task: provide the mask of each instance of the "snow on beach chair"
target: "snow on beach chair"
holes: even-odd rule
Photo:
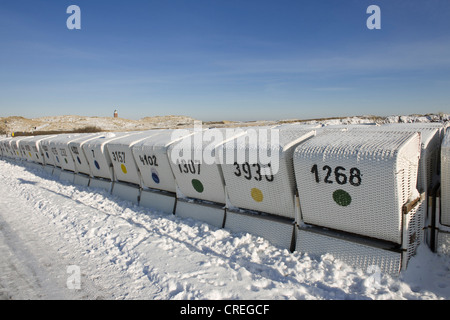
[[[2,150],[2,157],[8,159],[12,159],[13,155],[10,145],[10,141],[14,138],[10,137],[8,137],[0,140],[0,146]]]
[[[72,153],[71,153],[69,144],[73,141],[78,141],[78,140],[93,136],[92,134],[74,134],[72,135],[60,135],[52,139],[49,143],[50,147],[55,147],[57,152],[56,158],[56,165],[62,169],[69,171],[74,172],[76,171],[75,164],[75,160]]]
[[[40,140],[40,145],[42,149],[45,167],[45,170],[55,176],[59,177],[61,170],[60,160],[56,144],[51,141],[55,140],[58,141],[62,139],[69,138],[75,136],[72,134],[58,134],[46,139]]]
[[[419,168],[417,182],[417,187],[420,192],[426,192],[433,187],[433,183],[435,183],[440,170],[439,168],[440,160],[440,150],[442,138],[442,132],[444,128],[443,123],[398,123],[394,124],[386,124],[378,127],[379,130],[392,131],[397,131],[420,132],[421,136],[421,153],[419,163]]]
[[[89,187],[102,188],[109,192],[112,192],[114,177],[112,161],[105,147],[107,143],[119,138],[135,134],[137,132],[121,132],[117,133],[106,133],[89,140],[81,145],[88,162],[91,175]]]
[[[101,136],[106,133],[93,133],[81,136],[76,139],[69,141],[68,147],[73,159],[74,169],[75,175],[74,180],[74,184],[85,186],[89,186],[90,182],[91,173],[89,163],[83,150],[82,146],[89,141]]]
[[[9,141],[9,145],[12,152],[12,158],[19,161],[26,160],[26,156],[24,155],[22,150],[20,148],[20,144],[19,146],[20,141],[24,140],[25,139],[30,139],[30,137],[23,136],[21,137],[15,137]]]
[[[59,172],[59,176],[61,180],[62,180],[74,183],[76,175],[75,160],[70,148],[69,144],[73,141],[77,141],[80,139],[85,139],[94,136],[94,134],[80,133],[75,134],[65,134],[59,135],[51,139],[48,144],[54,156],[56,171],[53,172]]]
[[[31,142],[38,138],[33,136],[29,136],[27,137],[12,137],[4,138],[0,140],[0,146],[2,158],[23,161],[27,162],[29,166],[37,168],[41,166],[35,161],[36,157],[34,150],[37,147]]]
[[[8,151],[9,157],[12,160],[17,160],[19,155],[18,152],[18,150],[16,144],[17,139],[20,139],[16,137],[12,137],[11,139],[5,141],[4,144],[5,149]]]
[[[22,160],[24,161],[31,162],[32,160],[31,148],[27,142],[35,138],[34,136],[28,136],[18,141],[18,147],[20,151],[20,155]]]
[[[321,130],[325,132],[332,131],[332,130],[337,131],[360,130],[365,131],[373,130],[382,131],[395,131],[420,132],[422,144],[421,149],[421,154],[419,162],[419,169],[417,181],[417,186],[419,191],[426,192],[431,188],[433,183],[435,183],[440,170],[439,169],[440,158],[439,160],[440,145],[443,134],[442,134],[444,127],[442,123],[391,123],[387,124],[370,126],[366,125],[338,125],[324,126]]]
[[[175,129],[158,130],[157,134],[135,143],[131,148],[136,164],[141,175],[142,183],[142,188],[139,205],[167,213],[174,214],[176,199],[176,184],[174,175],[169,161],[168,150],[171,145],[184,138],[193,134],[194,130],[188,129],[177,130]]]
[[[4,156],[3,145],[3,140],[4,140],[8,139],[5,137],[1,137],[0,140],[0,158],[4,159],[3,158]]]
[[[411,255],[415,253],[423,227],[423,213],[422,198],[417,189],[417,176],[421,142],[419,133],[369,130],[324,132],[298,146],[294,154],[294,164],[301,209],[301,220],[297,221],[296,250],[314,255],[329,253],[340,259],[365,269],[373,265],[385,272],[396,273],[405,267]]]
[[[229,206],[226,213],[225,228],[229,229],[234,232],[247,232],[261,236],[265,238],[274,244],[287,249],[291,249],[291,244],[296,210],[298,211],[296,204],[296,192],[294,171],[292,163],[292,157],[295,147],[313,136],[316,132],[309,126],[303,125],[301,126],[289,126],[288,129],[249,128],[245,134],[225,143],[222,147],[224,160],[221,165],[229,201]],[[302,129],[290,129],[299,127]]]
[[[419,163],[418,167],[417,186],[419,193],[425,193],[425,197],[422,205],[425,212],[422,217],[424,221],[420,223],[424,226],[424,231],[419,233],[421,243],[425,237],[425,241],[430,245],[432,235],[430,234],[431,230],[431,218],[432,212],[429,204],[429,200],[432,196],[439,179],[440,165],[440,149],[442,137],[442,132],[444,127],[442,123],[394,123],[390,124],[385,124],[380,126],[368,128],[365,130],[372,130],[392,132],[419,132],[421,136],[421,149]],[[349,130],[358,130],[361,128],[349,127]]]
[[[40,143],[40,142],[54,137],[57,135],[46,135],[44,136],[33,136],[23,140],[19,141],[19,148],[22,150],[22,154],[25,154],[26,158],[29,163],[29,165],[37,169],[41,169],[44,164],[44,157]],[[47,169],[52,173],[52,167]]]
[[[0,145],[2,149],[2,156],[3,158],[12,159],[13,157],[12,149],[11,148],[10,143],[13,138],[12,137],[8,137],[6,138],[2,138],[4,139],[0,140]]]
[[[273,126],[272,129],[285,130],[296,130],[300,129],[301,130],[312,130],[317,129],[322,127],[322,125],[317,123],[318,124],[309,124],[303,123],[299,122],[301,123],[286,123]]]
[[[3,137],[1,138],[0,139],[0,155],[2,159],[8,157],[8,152],[4,147],[4,142],[8,141],[12,138],[8,137]]]
[[[220,166],[216,161],[216,152],[219,147],[228,140],[236,137],[245,133],[243,129],[236,128],[230,129],[221,129],[210,129],[197,131],[193,134],[182,139],[169,147],[169,160],[177,185],[177,202],[175,214],[182,217],[189,217],[206,222],[217,227],[222,227],[224,222],[226,201],[225,185]]]
[[[28,151],[28,147],[31,155],[30,160],[31,158],[31,161],[40,165],[45,165],[44,157],[44,153],[41,146],[41,142],[47,139],[50,139],[56,137],[56,135],[41,135],[39,136],[35,136],[30,139],[24,141],[25,147]]]
[[[433,221],[433,231],[434,241],[432,247],[433,250],[450,255],[450,130],[448,127],[444,135],[441,147],[441,182],[440,189],[437,195],[435,215]]]
[[[21,160],[20,153],[17,143],[19,141],[23,139],[25,137],[10,137],[4,140],[3,141],[3,149],[5,152],[5,156],[10,159],[13,160]]]
[[[430,239],[429,246],[433,252],[443,253],[450,256],[450,226],[444,224],[447,217],[445,215],[449,212],[443,207],[448,205],[448,189],[449,191],[448,185],[443,189],[447,191],[443,191],[442,186],[444,185],[439,185],[436,189],[434,196],[432,198],[432,202],[430,206],[432,212],[431,219],[431,225],[429,229]]]
[[[132,146],[140,141],[159,133],[159,130],[148,130],[118,138],[110,141],[106,143],[106,149],[112,162],[114,177],[114,183],[112,191],[112,194],[129,201],[130,201],[138,205],[141,192],[141,176],[132,153]]]

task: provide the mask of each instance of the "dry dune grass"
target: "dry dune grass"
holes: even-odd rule
[[[192,127],[198,120],[188,116],[176,115],[145,117],[138,120],[134,120],[122,118],[69,115],[62,116],[52,116],[29,119],[19,116],[4,117],[0,119],[0,134],[30,135],[64,133],[118,132],[123,131],[134,131],[169,128],[173,129],[177,128]],[[206,121],[200,123],[205,127],[215,127],[219,128],[236,127],[261,126],[273,126],[279,124],[301,123],[310,124],[337,124],[368,123],[375,123],[380,124],[388,122],[410,122],[450,121],[450,115],[440,113],[436,114],[401,116],[392,116],[384,117],[372,115],[352,117],[342,117],[307,119],[289,119],[268,121],[264,120],[247,121],[243,122],[222,120],[223,121]]]

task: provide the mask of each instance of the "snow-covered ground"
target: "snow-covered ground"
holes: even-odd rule
[[[161,300],[184,299],[192,300],[207,299],[221,300],[225,299],[276,300],[299,299],[450,299],[450,257],[433,253],[424,245],[420,246],[418,252],[410,261],[408,268],[397,277],[381,274],[372,274],[352,268],[328,255],[317,257],[277,248],[262,238],[242,233],[237,234],[196,221],[146,209],[121,200],[99,189],[71,185],[29,165],[0,160],[0,284],[0,299],[142,299]]]

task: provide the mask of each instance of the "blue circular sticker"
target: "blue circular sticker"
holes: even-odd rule
[[[150,170],[152,171],[152,175],[151,175],[154,182],[158,184],[160,183],[160,178],[159,180],[158,172],[154,169]]]

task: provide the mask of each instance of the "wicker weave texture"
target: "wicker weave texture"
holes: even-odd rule
[[[322,226],[397,243],[401,243],[402,215],[402,207],[416,190],[418,163],[420,151],[420,137],[418,133],[398,132],[359,132],[347,131],[338,133],[324,132],[298,146],[294,154],[294,165],[302,215],[305,223]]]
[[[154,210],[159,211],[170,214],[173,214],[176,201],[175,195],[171,195],[160,192],[155,192],[143,189],[141,193],[139,205],[144,207],[151,208]]]
[[[85,187],[89,186],[90,179],[89,176],[83,175],[85,174],[80,174],[76,173],[74,176],[74,184],[77,185],[85,186]]]
[[[55,154],[55,165],[63,169],[71,171],[76,171],[73,155],[71,151],[69,146],[70,142],[74,141],[78,141],[80,139],[85,139],[91,136],[90,134],[76,134],[74,135],[65,135],[57,137],[51,139],[49,145],[52,150],[56,149],[57,154]]]
[[[124,132],[122,133],[106,134],[88,141],[83,144],[83,150],[86,157],[88,161],[91,173],[93,177],[105,178],[106,179],[113,180],[112,161],[108,153],[105,148],[107,143],[120,138],[132,134],[128,132]]]
[[[0,144],[2,151],[2,156],[7,158],[11,158],[12,157],[12,153],[10,147],[10,141],[13,139],[10,137],[8,138],[2,138],[4,139],[0,140]]]
[[[326,254],[330,254],[335,258],[340,260],[350,265],[362,269],[365,273],[372,269],[372,273],[377,267],[381,272],[391,274],[398,274],[402,267],[402,257],[401,253],[390,251],[375,247],[338,238],[301,229],[297,229],[296,246],[296,251],[308,254],[318,258]]]
[[[184,197],[210,201],[222,204],[226,204],[225,185],[220,164],[216,160],[216,152],[227,139],[232,139],[244,133],[242,130],[236,130],[236,133],[230,135],[226,129],[211,129],[197,132],[183,139],[178,144],[172,144],[169,148],[169,161],[179,189]]]
[[[8,138],[0,138],[0,156],[2,157],[6,157],[6,153],[4,153],[3,145],[3,141],[7,139]]]
[[[75,170],[76,173],[82,173],[90,176],[91,175],[89,163],[83,149],[83,145],[89,141],[101,136],[101,134],[91,134],[93,135],[86,136],[69,142],[69,148],[71,153],[74,160]]]
[[[12,139],[6,143],[7,145],[7,149],[8,149],[12,159],[17,159],[19,154],[18,154],[16,142],[16,139]]]
[[[4,149],[3,144],[4,140],[8,139],[6,138],[0,138],[0,155],[3,159],[3,157],[7,157],[7,154],[5,150]]]
[[[221,228],[223,224],[225,213],[225,207],[200,204],[195,202],[177,201],[176,209],[175,214],[180,217],[187,218],[191,218],[196,220],[205,222],[217,228]]]
[[[141,183],[141,179],[139,171],[132,152],[132,146],[137,143],[143,140],[159,133],[158,130],[151,130],[137,133],[107,142],[105,147],[112,162],[115,180],[140,185]]]
[[[419,132],[421,135],[421,153],[419,161],[419,168],[417,182],[417,188],[422,192],[427,192],[433,181],[438,176],[439,170],[439,158],[441,141],[441,137],[444,125],[436,123],[397,123],[395,124],[388,124],[380,126],[370,126],[366,129],[362,128],[354,128],[350,126],[348,130],[372,130],[392,132],[412,132],[410,133]]]
[[[403,233],[403,237],[402,242],[405,249],[406,249],[407,259],[406,264],[411,257],[415,254],[417,249],[420,244],[424,242],[425,231],[424,230],[424,224],[425,218],[427,201],[421,201],[411,210],[405,214],[404,220]]]
[[[265,144],[257,145],[249,140],[243,139],[247,136],[242,136],[223,145],[225,155],[232,153],[235,161],[230,163],[225,163],[221,165],[230,202],[232,206],[244,209],[254,210],[294,219],[295,213],[295,178],[292,160],[292,155],[296,146],[314,135],[316,131],[307,130],[283,130],[279,131],[279,141],[274,145],[269,145]],[[256,157],[252,160],[251,152],[255,150],[265,155],[276,155],[271,162],[263,162],[262,158]],[[239,154],[244,154],[243,159],[239,159]],[[242,142],[236,141],[242,137]],[[268,169],[265,175],[263,169]],[[269,133],[268,138],[271,138]]]
[[[23,139],[25,138],[23,137],[19,137],[21,138],[13,139],[10,143],[10,145],[13,152],[13,158],[18,160],[22,159],[22,157],[19,146],[19,142]]]
[[[55,136],[55,137],[41,141],[40,143],[44,157],[44,161],[46,165],[56,166],[57,160],[56,161],[57,150],[56,148],[51,146],[51,141],[56,138],[61,138],[61,135],[60,135]]]
[[[436,251],[440,253],[445,254],[450,256],[450,233],[446,232],[437,232],[437,236],[436,247],[437,245]]]
[[[245,232],[262,237],[274,245],[286,249],[290,249],[294,229],[293,227],[293,223],[289,223],[285,221],[280,221],[257,215],[237,213],[228,211],[226,215],[225,228],[233,232]]]
[[[441,210],[440,223],[447,226],[450,226],[450,132],[448,128],[443,139],[441,149]]]
[[[12,147],[14,151],[14,155],[15,159],[20,160],[25,160],[25,158],[23,154],[21,149],[20,148],[20,144],[22,140],[27,139],[27,137],[21,137],[16,140],[12,142]]]
[[[311,130],[320,128],[323,125],[319,124],[314,124],[296,123],[287,123],[278,125],[272,127],[272,129],[276,129],[281,131],[288,130]]]
[[[28,136],[18,142],[17,145],[19,149],[20,158],[21,160],[30,162],[32,157],[31,152],[30,154],[31,149],[28,144],[28,141],[30,141],[35,137],[31,136]]]
[[[33,137],[28,137],[24,139],[23,139],[18,142],[18,146],[20,151],[20,153],[22,160],[24,160],[30,162],[32,161],[32,157],[31,148],[28,142],[35,138]]]
[[[138,142],[131,147],[136,164],[141,174],[142,179],[142,183],[144,187],[172,192],[176,192],[176,182],[169,162],[168,151],[169,146],[181,139],[192,134],[192,130],[184,130],[176,133],[175,130],[160,130],[157,134]]]
[[[114,195],[124,200],[130,201],[131,202],[135,204],[139,204],[138,203],[140,192],[140,188],[136,186],[131,185],[118,182],[115,182],[112,188],[112,195]]]
[[[31,161],[36,162],[34,163],[44,164],[44,157],[40,143],[41,141],[55,137],[55,135],[48,135],[44,136],[39,136],[33,137],[33,139],[26,141],[29,146],[31,150]]]
[[[17,159],[18,155],[17,152],[16,143],[16,139],[12,139],[11,141],[7,142],[7,147],[10,152],[12,160],[13,159]]]
[[[69,160],[67,158],[72,156],[70,152],[68,154],[67,151],[68,143],[73,140],[75,140],[84,135],[78,134],[62,134],[48,140],[48,145],[52,154],[53,154],[54,164],[56,167],[63,168],[63,163],[68,164]]]
[[[12,139],[5,144],[7,144],[7,148],[9,151],[12,159],[16,159],[17,158],[16,149],[15,151],[14,146],[15,142],[14,144],[15,139]]]

